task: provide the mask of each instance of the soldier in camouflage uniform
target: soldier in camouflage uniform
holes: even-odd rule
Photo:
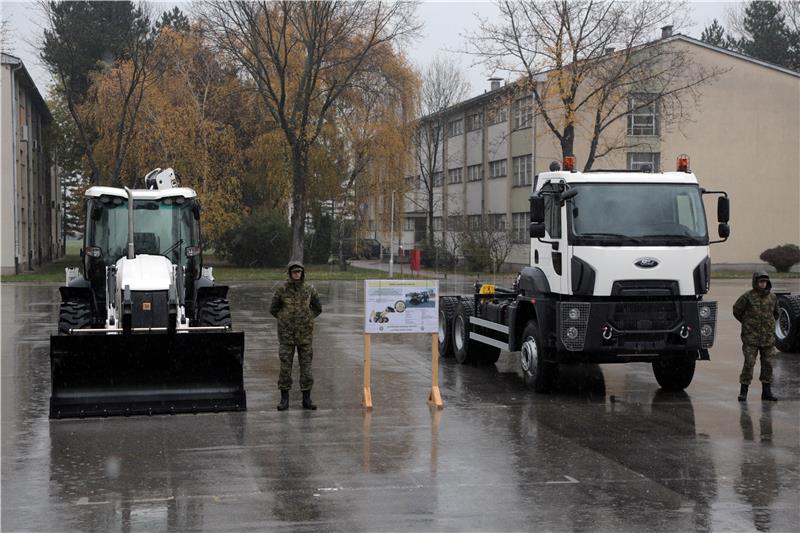
[[[771,393],[772,369],[772,360],[774,353],[774,333],[775,321],[779,316],[777,297],[771,293],[771,283],[768,275],[764,270],[754,273],[752,282],[753,288],[738,298],[733,307],[734,317],[742,324],[741,331],[742,349],[744,356],[744,363],[740,378],[740,393],[738,397],[738,401],[745,401],[750,383],[753,376],[753,370],[759,351],[761,356],[761,370],[759,378],[762,384],[762,400],[771,401],[778,401]]]
[[[269,312],[277,319],[279,346],[279,356],[281,364],[278,384],[281,394],[281,400],[277,407],[279,411],[288,410],[289,394],[292,384],[291,373],[295,348],[297,349],[300,372],[300,386],[303,396],[302,405],[304,409],[316,410],[317,406],[311,402],[310,392],[313,385],[312,368],[312,357],[313,321],[322,311],[318,293],[313,286],[304,283],[304,267],[299,261],[293,261],[288,264],[289,279],[275,291]]]

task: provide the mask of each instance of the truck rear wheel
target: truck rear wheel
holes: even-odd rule
[[[470,326],[469,319],[474,313],[470,305],[463,301],[456,304],[455,313],[452,323],[452,339],[453,349],[456,361],[461,364],[466,364],[474,362],[477,350],[477,343],[469,339]]]
[[[775,330],[775,344],[778,350],[785,352],[796,352],[800,351],[800,295],[782,295],[778,297],[779,316],[776,321]]]
[[[224,326],[231,327],[232,323],[229,300],[226,298],[209,298],[202,301],[201,305],[198,312],[198,326]]]
[[[681,391],[688,387],[692,381],[695,369],[696,357],[696,353],[689,353],[684,357],[656,360],[652,364],[654,375],[661,388],[667,391]]]
[[[70,334],[70,329],[83,329],[91,326],[92,318],[91,308],[88,302],[72,301],[69,301],[60,303],[59,316],[59,334],[66,335]]]
[[[545,354],[537,322],[531,320],[526,325],[523,331],[520,359],[523,377],[527,386],[538,393],[545,393],[551,390],[556,379],[558,370],[557,363],[544,361]]]
[[[459,298],[450,296],[440,297],[439,305],[438,328],[438,344],[440,357],[449,358],[453,357],[452,324],[456,306]]]

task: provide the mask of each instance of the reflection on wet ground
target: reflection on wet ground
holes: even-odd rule
[[[711,362],[699,362],[693,384],[682,394],[660,392],[648,364],[563,367],[555,392],[547,397],[526,391],[515,354],[504,353],[496,365],[478,368],[443,360],[439,371],[445,410],[429,409],[425,401],[430,387],[430,336],[373,336],[372,414],[360,409],[362,377],[362,285],[358,283],[319,283],[325,310],[316,327],[314,364],[316,412],[302,411],[297,390],[287,413],[276,412],[278,363],[274,323],[267,313],[273,283],[233,286],[234,324],[246,331],[246,383],[249,411],[240,413],[48,421],[49,374],[48,335],[56,328],[57,285],[2,285],[2,531],[104,531],[429,530],[684,531],[689,530],[796,531],[800,520],[800,354],[778,354],[775,364],[775,390],[782,400],[776,404],[761,403],[756,384],[746,405],[736,402],[741,361],[737,325],[729,312],[733,301],[746,287],[739,281],[716,281],[712,296],[720,301],[720,325]],[[458,292],[468,288],[443,284],[443,291]]]

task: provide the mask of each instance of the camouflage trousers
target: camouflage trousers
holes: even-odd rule
[[[292,370],[295,348],[297,348],[299,366],[300,368],[300,388],[303,392],[311,390],[313,385],[312,368],[313,351],[311,343],[298,344],[281,342],[279,346],[280,370],[278,382],[278,386],[280,390],[289,390],[292,386]]]
[[[753,377],[753,371],[759,352],[761,357],[761,367],[759,380],[763,383],[771,383],[772,379],[772,362],[774,355],[774,349],[772,345],[762,346],[743,344],[742,349],[744,357],[744,362],[740,378],[740,383],[749,385]]]

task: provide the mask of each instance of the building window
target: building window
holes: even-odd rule
[[[463,221],[461,216],[455,215],[457,216],[448,216],[448,229],[451,231],[461,231],[462,229]]]
[[[470,215],[467,217],[468,229],[474,231],[479,231],[481,228],[481,215]]]
[[[627,155],[627,168],[630,170],[641,171],[660,172],[660,153],[656,152],[629,152]]]
[[[514,157],[512,161],[513,169],[513,186],[528,186],[531,184],[532,172],[532,155]]]
[[[507,122],[508,118],[508,111],[507,106],[503,103],[501,103],[491,109],[488,114],[488,124],[491,125]]]
[[[436,231],[442,231],[443,227],[442,221],[442,217],[433,217],[433,230]]]
[[[466,123],[465,127],[467,132],[472,131],[478,130],[482,128],[483,118],[482,113],[478,112],[478,113],[469,114],[466,118]]]
[[[490,178],[494,178],[503,177],[507,175],[507,160],[502,158],[501,160],[493,161],[489,163],[489,172]]]
[[[463,119],[459,119],[448,122],[448,133],[449,137],[452,137],[460,135],[463,133]]]
[[[512,242],[521,243],[529,242],[529,224],[530,212],[519,212],[512,214]]]
[[[489,226],[492,231],[505,231],[506,221],[506,214],[489,214],[488,217]]]
[[[533,112],[532,114],[533,102],[533,96],[528,96],[517,100],[514,103],[514,129],[520,129],[530,127],[532,124]]]
[[[405,231],[414,231],[415,229],[415,219],[413,218],[406,218],[405,221]]]
[[[448,178],[450,184],[455,184],[462,183],[463,177],[463,168],[455,168],[448,171]]]
[[[467,167],[467,177],[468,181],[478,181],[482,180],[483,174],[483,164],[478,164],[476,165],[472,165]]]
[[[635,94],[630,96],[628,103],[628,135],[633,136],[658,136],[660,133],[660,121],[658,109],[658,101],[654,95],[646,94]]]
[[[434,172],[432,176],[432,187],[441,187],[443,184],[443,176],[444,176],[442,171],[438,171],[440,172]]]

